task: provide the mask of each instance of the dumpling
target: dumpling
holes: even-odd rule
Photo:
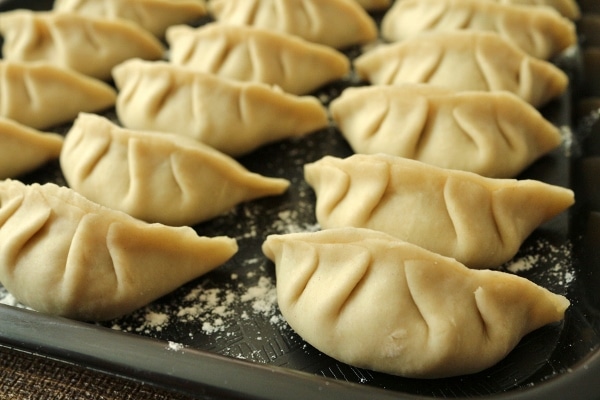
[[[316,218],[322,228],[359,227],[382,231],[442,255],[454,258],[471,268],[495,268],[508,261],[516,254],[522,243],[535,228],[561,213],[574,203],[574,193],[568,189],[533,180],[493,179],[462,171],[444,169],[413,160],[381,154],[373,155],[357,154],[344,159],[327,156],[313,163],[306,164],[304,169],[305,179],[316,192]]]
[[[114,106],[117,95],[114,88],[103,82],[75,72],[44,63],[28,63],[0,61],[0,91],[2,95],[0,99],[0,116],[11,119],[36,129],[45,129],[63,123],[68,122],[75,118],[79,112],[95,112],[104,110]]]
[[[49,161],[59,157],[63,144],[63,137],[57,134],[42,132],[33,129],[6,118],[0,117],[0,179],[12,178],[35,169]]]
[[[458,90],[508,91],[516,94],[537,108],[565,92],[569,81],[568,76],[561,70],[549,62],[529,56],[494,33],[465,31],[426,33],[397,43],[382,45],[359,56],[354,62],[359,77],[374,84],[423,83],[438,85]]]
[[[236,253],[238,248],[235,239],[224,237],[199,237],[193,229],[188,227],[170,227],[158,224],[147,224],[123,213],[100,206],[84,198],[70,189],[52,184],[26,186],[20,182],[8,180],[0,182],[0,281],[10,293],[22,303],[41,312],[82,320],[107,320],[127,314],[172,291],[181,285],[200,276],[224,263]]]
[[[101,17],[111,19],[124,19],[134,22],[157,37],[163,37],[167,28],[173,25],[193,22],[207,15],[207,8],[204,0],[179,0],[175,1],[169,0],[55,0],[53,10],[59,12],[73,12],[94,17]]]
[[[543,6],[550,7],[558,11],[563,16],[572,20],[576,20],[580,18],[581,13],[580,8],[576,0],[491,0],[504,4],[516,4],[534,6]]]
[[[229,210],[239,203],[261,197],[281,194],[290,186],[286,179],[268,178],[248,171],[233,159],[195,140],[174,134],[134,131],[122,128],[103,117],[91,114],[80,114],[67,134],[60,160],[63,173],[70,187],[90,200],[102,205],[125,212],[137,218],[150,222],[158,222],[169,225],[193,225],[217,216]]]
[[[347,89],[329,105],[332,117],[340,130],[355,152],[369,154],[383,153],[414,159],[444,168],[465,170],[489,177],[500,178],[514,177],[540,157],[558,147],[562,142],[560,131],[533,107],[513,94],[506,92],[492,92],[472,91],[458,92],[425,84],[401,84],[390,86],[369,86]]]
[[[382,10],[387,8],[391,5],[392,1],[393,0],[354,0],[364,8],[367,10],[372,11]]]
[[[16,10],[0,14],[0,34],[4,36],[3,54],[4,60],[25,62],[36,61],[45,61],[57,66],[68,68],[97,79],[106,80],[110,78],[112,68],[123,61],[134,57],[152,60],[163,58],[164,47],[153,35],[136,25],[125,20],[110,20],[71,13],[37,12],[26,10]]]
[[[377,39],[378,31],[374,21],[357,2],[344,0],[211,0],[208,3],[209,11],[216,20],[225,23],[239,25],[247,25],[279,31],[299,36],[307,40],[340,49],[359,44],[364,44]]]
[[[215,74],[221,77],[250,82],[260,82],[281,87],[286,92],[299,95],[308,94],[328,83],[346,77],[350,72],[350,62],[344,54],[326,46],[312,43],[291,35],[249,26],[240,26],[217,23],[213,23],[195,29],[185,25],[171,27],[167,32],[167,40],[170,46],[170,61],[174,64],[192,68],[197,71]]]
[[[545,7],[537,7],[501,4],[493,1],[469,0],[403,0],[397,2],[383,17],[381,29],[382,37],[389,41],[399,41],[416,36],[424,32],[463,30],[488,31],[495,32],[530,55],[543,59],[549,59],[577,43],[577,37],[573,22],[563,17],[555,10]]]
[[[289,324],[305,341],[334,358],[351,365],[401,376],[417,378],[437,378],[463,375],[478,372],[494,365],[506,356],[526,334],[545,325],[561,321],[570,302],[564,297],[553,293],[524,278],[497,271],[469,269],[455,260],[438,255],[385,234],[365,229],[342,228],[315,232],[268,236],[262,247],[264,254],[276,264],[278,306]]]
[[[242,155],[270,142],[308,134],[328,126],[327,109],[313,96],[300,97],[285,93],[278,88],[256,83],[237,82],[163,62],[146,62],[134,59],[117,66],[113,72],[114,80],[119,90],[116,107],[120,122],[127,128],[173,133],[191,137],[232,156]]]

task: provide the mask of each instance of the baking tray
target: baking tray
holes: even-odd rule
[[[274,266],[261,254],[260,247],[267,234],[318,230],[314,214],[315,195],[303,178],[303,165],[327,155],[346,157],[353,152],[336,129],[331,127],[300,139],[286,140],[266,146],[238,160],[250,170],[268,176],[284,176],[293,183],[285,195],[242,204],[220,217],[194,227],[199,234],[209,236],[226,235],[237,238],[240,250],[233,259],[218,269],[129,315],[106,323],[85,323],[41,314],[12,303],[10,295],[0,287],[0,306],[0,345],[144,382],[203,398],[312,399],[425,399],[434,397],[453,398],[518,399],[594,399],[600,397],[600,290],[600,255],[596,249],[600,241],[600,191],[597,187],[600,165],[600,125],[596,114],[575,118],[573,109],[585,80],[580,53],[576,49],[555,60],[571,77],[572,86],[568,94],[543,108],[544,115],[562,129],[567,140],[564,146],[538,161],[520,176],[573,188],[578,202],[572,209],[539,228],[526,240],[517,256],[503,268],[568,297],[571,303],[563,322],[543,327],[526,336],[508,356],[496,365],[478,374],[435,380],[406,379],[352,367],[338,362],[314,349],[291,330],[279,312],[276,302]],[[52,162],[32,173],[19,177],[24,183],[51,182],[66,186],[58,162]],[[0,12],[16,8],[49,9],[52,1],[0,0]],[[358,83],[351,80],[332,84],[315,94],[326,104],[346,87]],[[61,126],[55,132],[65,133],[69,126]],[[354,48],[348,55],[352,57],[360,51]],[[115,120],[114,110],[105,114]]]

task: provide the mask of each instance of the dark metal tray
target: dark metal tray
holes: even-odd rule
[[[269,176],[285,176],[293,185],[285,195],[242,204],[223,216],[194,227],[199,234],[208,236],[227,235],[238,239],[240,252],[227,264],[128,316],[102,324],[85,323],[44,315],[13,305],[0,305],[0,345],[10,347],[205,398],[314,399],[423,399],[433,397],[503,399],[592,399],[600,397],[600,311],[600,255],[596,250],[600,240],[600,193],[596,171],[600,169],[600,126],[595,115],[575,119],[572,109],[583,75],[579,54],[576,50],[555,61],[572,76],[571,92],[542,109],[547,118],[561,127],[568,140],[566,145],[538,161],[520,176],[573,188],[578,203],[571,210],[539,228],[527,239],[518,255],[503,267],[569,298],[572,303],[562,323],[544,327],[530,334],[500,363],[478,374],[445,379],[429,380],[406,379],[356,368],[340,363],[315,350],[294,333],[280,314],[276,304],[274,266],[261,254],[260,247],[266,235],[318,229],[314,215],[315,195],[303,179],[303,165],[327,154],[343,157],[353,152],[333,127],[300,139],[287,140],[266,146],[238,160],[250,170]],[[48,181],[66,185],[57,161],[19,179],[27,183]],[[52,1],[0,0],[0,11],[16,8],[48,9]],[[337,82],[315,94],[326,103],[352,82]],[[0,286],[0,302],[10,303],[11,296]],[[55,130],[65,134],[68,125]],[[106,116],[116,118],[111,110]]]

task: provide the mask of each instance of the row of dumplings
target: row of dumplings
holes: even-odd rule
[[[437,79],[456,88],[480,90],[482,85],[490,85],[489,89],[513,91],[536,106],[540,105],[559,94],[564,87],[564,76],[545,64],[533,61],[513,51],[514,47],[533,57],[548,58],[576,43],[574,24],[555,10],[539,7],[498,4],[494,1],[466,0],[438,0],[433,8],[423,0],[397,1],[383,18],[382,37],[393,43],[362,59],[356,66],[360,77],[376,84],[419,79]],[[300,43],[290,43],[285,39],[246,32],[242,27],[250,27],[301,38],[308,42],[338,49],[375,41],[378,32],[372,18],[352,1],[336,0],[315,4],[306,0],[249,2],[242,7],[235,1],[210,1],[211,16],[217,21],[240,29],[217,29],[195,36],[180,29],[168,34],[171,25],[164,24],[161,34],[166,36],[173,53],[172,61],[227,77],[257,80],[287,88],[288,81],[299,72],[305,75],[322,76],[322,80],[302,88],[291,88],[292,93],[301,94],[309,92],[328,80],[338,78],[349,70],[340,54],[321,48],[304,49]],[[3,51],[5,60],[18,61],[44,60],[101,79],[109,79],[113,68],[125,60],[133,57],[156,60],[162,57],[164,48],[158,39],[137,25],[122,19],[111,19],[91,16],[93,7],[85,7],[89,3],[102,8],[93,15],[120,15],[117,6],[109,7],[110,2],[97,1],[63,2],[58,1],[53,12],[37,12],[22,10],[5,13],[0,17],[0,31],[5,41]],[[474,38],[446,37],[445,32],[466,31],[497,33],[504,41],[495,40],[486,36]],[[409,41],[425,32],[440,32],[444,33],[428,40]],[[517,82],[511,82],[511,76],[497,72],[501,68],[521,76]],[[427,21],[412,30],[406,21]],[[293,48],[274,58],[274,46],[283,49]],[[476,56],[474,60],[461,60],[466,50]],[[406,33],[388,32],[399,27],[410,31]],[[308,58],[297,57],[303,50],[309,54]],[[526,81],[536,75],[537,85]],[[310,73],[310,60],[318,63]],[[434,15],[419,15],[430,10],[436,11]],[[381,68],[382,59],[397,61],[385,62],[386,68]],[[287,74],[287,77],[273,78],[273,74]],[[242,40],[248,35],[254,36],[250,42]],[[178,15],[178,21],[185,22],[184,15]],[[520,20],[514,14],[521,15],[528,20]],[[341,38],[335,42],[328,40],[337,36]],[[201,16],[190,12],[189,18]],[[334,25],[323,21],[338,21]],[[147,15],[140,10],[136,15]]]
[[[192,23],[204,17],[235,25],[249,25],[299,37],[311,42],[335,48],[342,48],[371,41],[376,38],[377,30],[372,18],[357,2],[346,0],[330,0],[324,3],[309,0],[246,2],[242,5],[236,1],[211,1],[207,6],[203,0],[172,1],[124,0],[57,0],[52,11],[39,12],[21,9],[3,13],[0,17],[0,34],[4,37],[3,56],[6,61],[46,61],[56,65],[74,70],[97,79],[108,80],[114,67],[127,59],[135,57],[154,60],[162,58],[165,48],[162,41],[170,27],[181,24]],[[324,21],[338,21],[326,25]]]
[[[528,332],[562,320],[570,301],[527,280],[493,269],[510,260],[534,229],[568,209],[575,202],[572,190],[537,181],[513,179],[536,160],[562,144],[561,132],[536,110],[567,90],[568,76],[548,60],[577,43],[572,21],[578,17],[576,4],[553,2],[562,13],[542,7],[509,5],[483,0],[397,0],[384,16],[380,34],[386,42],[354,59],[354,68],[360,79],[373,85],[347,89],[328,106],[333,120],[356,153],[344,159],[328,156],[304,166],[304,177],[316,194],[316,218],[323,231],[269,236],[262,246],[263,253],[276,264],[279,307],[293,330],[319,350],[350,365],[407,377],[436,378],[480,372],[504,358]]]
[[[101,18],[85,16],[85,10],[115,15],[122,12],[131,17],[145,16],[148,10],[136,9],[152,2],[80,2],[56,1],[53,12],[18,10],[0,15],[0,31],[4,37],[2,91],[10,94],[1,115],[3,149],[0,189],[0,231],[3,259],[0,281],[19,301],[37,310],[83,320],[105,320],[126,314],[227,261],[238,251],[236,241],[230,237],[200,238],[192,228],[167,226],[191,225],[223,213],[241,201],[283,193],[290,184],[284,179],[264,177],[250,172],[218,147],[234,155],[246,153],[266,142],[320,129],[329,125],[326,110],[315,97],[292,95],[280,88],[264,84],[242,83],[196,71],[161,60],[165,49],[157,38],[167,34],[167,24],[150,35],[145,29],[158,25],[138,20],[135,25],[106,15]],[[306,92],[348,72],[349,62],[330,47],[286,36],[276,36],[260,31],[256,36],[274,51],[278,42],[281,48],[292,47],[292,53],[314,53],[317,60],[332,58],[344,71],[313,83],[311,74],[296,77],[305,86],[297,91]],[[50,183],[26,185],[12,178],[34,169],[57,157],[69,188]],[[140,130],[135,120],[163,120],[164,132]],[[192,137],[175,124],[181,120],[199,124],[204,137]],[[368,14],[354,2],[331,0],[333,7],[348,9],[363,18]],[[65,137],[41,131],[75,119]],[[120,125],[97,114],[115,106]],[[293,83],[298,71],[293,59],[290,70],[284,71],[285,79]],[[174,26],[173,36],[192,30],[183,26]],[[218,138],[224,132],[232,132],[236,137]],[[113,52],[124,41],[130,45]],[[185,3],[163,2],[166,6]]]
[[[15,177],[41,166],[49,160],[60,156],[68,181],[94,187],[100,195],[120,196],[123,203],[135,202],[139,216],[153,220],[147,209],[172,210],[159,218],[175,224],[191,224],[189,209],[199,219],[218,214],[242,199],[285,191],[289,183],[282,179],[268,179],[249,172],[232,159],[207,146],[181,136],[135,132],[127,130],[92,112],[99,112],[115,106],[118,94],[111,86],[99,80],[107,78],[106,70],[121,61],[135,57],[158,59],[164,55],[160,43],[133,25],[85,18],[70,14],[38,13],[22,10],[0,16],[5,39],[2,90],[7,96],[2,108],[0,174],[2,178]],[[5,179],[0,184],[0,241],[2,248],[1,283],[21,302],[39,311],[85,320],[107,320],[129,313],[227,261],[238,251],[236,240],[228,237],[199,237],[193,229],[145,223],[126,214],[97,204],[69,189],[51,184],[27,186],[16,180]],[[54,45],[36,52],[44,61],[16,57],[14,42],[30,29],[34,42]],[[37,130],[69,121],[76,119],[66,137]],[[53,51],[60,39],[79,40],[63,48],[67,53]],[[120,54],[103,57],[124,42],[132,44]],[[145,41],[153,51],[149,56],[133,46]],[[85,70],[77,65],[99,67],[97,71]],[[49,32],[54,34],[44,40],[36,40]],[[69,62],[63,62],[56,57],[62,54]],[[178,192],[180,201],[172,203]],[[97,58],[108,63],[89,61]],[[57,8],[68,2],[56,2]],[[159,181],[159,189],[151,183]]]
[[[26,115],[61,117],[36,123],[5,112],[7,117],[39,127],[70,120],[79,115],[67,136],[61,157],[61,167],[70,187],[94,201],[145,220],[173,225],[192,225],[220,214],[239,202],[262,196],[282,193],[290,183],[281,179],[268,179],[251,174],[219,151],[235,156],[247,153],[265,143],[318,130],[329,125],[326,111],[316,98],[286,93],[308,93],[330,81],[344,77],[349,72],[349,62],[343,54],[324,45],[311,43],[295,36],[264,30],[214,24],[197,30],[183,24],[164,29],[171,56],[169,62],[155,60],[160,51],[148,54],[130,49],[125,50],[128,60],[116,65],[117,56],[107,57],[102,70],[111,69],[111,77],[118,90],[118,95],[107,88],[102,105],[86,104],[82,97],[98,100],[104,98],[81,85],[75,88],[60,87],[62,96],[47,92],[46,69],[55,72],[55,67],[68,67],[72,75],[83,81],[82,73],[106,80],[106,72],[93,74],[74,67],[72,61],[60,62],[55,49],[63,50],[64,59],[88,60],[90,52],[107,47],[106,54],[118,42],[129,37],[103,27],[109,20],[79,15],[67,11],[86,12],[84,5],[68,10],[67,3],[58,1],[53,12],[14,11],[1,16],[7,37],[4,50],[7,66],[22,72],[22,78],[8,81],[5,86],[19,86],[13,91],[27,91],[36,82],[28,105],[41,107],[41,113],[23,106],[18,107]],[[238,66],[238,80],[245,80],[247,74],[262,74],[257,80],[274,86],[233,81],[202,72],[197,66],[181,60],[183,54],[197,58],[203,54],[205,64],[223,58],[222,52],[232,47],[225,66]],[[86,113],[110,107],[114,103],[119,120],[127,129],[116,126],[106,119]],[[31,56],[23,54],[12,39],[29,31]],[[173,132],[197,139],[201,144],[167,135],[139,134],[138,130]],[[361,18],[370,18],[359,6],[333,1],[332,5],[348,8]],[[72,35],[75,28],[88,33],[78,42],[64,44],[61,40],[83,35]],[[35,40],[46,31],[57,32],[48,41]],[[56,154],[56,146],[44,157],[39,158],[38,165]],[[32,64],[33,55],[51,65]],[[312,74],[316,62],[326,74]],[[164,195],[148,196],[159,187]],[[210,188],[219,181],[217,196]],[[214,44],[205,52],[201,43]],[[36,49],[32,43],[41,45],[43,49]],[[56,58],[44,57],[48,53],[54,54]],[[55,105],[47,107],[46,98]],[[137,35],[150,42],[149,36]],[[43,68],[46,73],[34,74]],[[137,40],[129,40],[133,47]],[[78,89],[83,95],[75,96]],[[105,189],[109,181],[111,190]],[[93,82],[104,89],[101,83]]]
[[[2,88],[13,95],[1,108],[1,115],[37,128],[71,120],[81,111],[88,112],[109,107],[116,101],[118,118],[128,128],[179,133],[201,141],[232,156],[246,154],[268,142],[306,134],[328,126],[327,114],[317,99],[311,96],[295,96],[347,75],[350,68],[347,58],[335,51],[269,32],[216,23],[199,29],[177,26],[173,32],[173,59],[169,62],[145,62],[137,57],[113,68],[114,80],[121,93],[118,98],[110,87],[49,65],[36,65],[5,61],[0,66],[7,72]],[[368,153],[385,152],[495,177],[514,177],[534,161],[560,144],[560,133],[534,109],[564,92],[568,83],[567,75],[551,64],[514,51],[515,63],[504,65],[510,58],[504,53],[498,57],[490,43],[507,44],[496,35],[470,32],[418,37],[422,41],[435,40],[437,49],[445,43],[468,44],[446,59],[462,61],[458,73],[453,63],[435,61],[435,70],[421,66],[415,52],[386,55],[387,49],[378,48],[359,57],[354,64],[359,72],[378,85],[346,91],[330,108],[334,120],[355,151]],[[380,81],[371,77],[401,61],[411,68],[394,68],[397,79]],[[481,56],[465,59],[477,53],[471,45],[478,44],[492,56],[489,60]],[[235,117],[219,118],[223,109]],[[414,77],[402,77],[402,69]],[[420,42],[414,48],[429,48]],[[252,82],[236,83],[229,78]],[[253,81],[265,82],[272,86],[261,85]],[[177,53],[181,42],[184,49]],[[440,159],[439,153],[449,154]],[[505,93],[513,91],[514,98]]]
[[[336,49],[373,41],[379,33],[365,11],[351,0],[247,1],[210,0],[206,6],[217,22],[198,28],[175,26],[163,30],[171,51],[169,62],[135,55],[109,68],[118,92],[113,100],[121,127],[96,114],[79,113],[60,150],[61,168],[72,190],[50,184],[26,186],[10,179],[0,183],[0,242],[6,242],[4,262],[0,281],[23,302],[42,311],[83,319],[107,319],[131,311],[234,256],[237,246],[232,238],[198,238],[191,229],[144,223],[127,215],[173,225],[190,225],[224,211],[211,209],[217,202],[198,193],[197,166],[208,172],[200,180],[220,189],[224,207],[258,196],[283,193],[290,183],[283,179],[261,177],[246,171],[231,158],[251,151],[268,142],[310,133],[329,125],[328,113],[355,150],[374,147],[373,153],[387,152],[397,139],[400,154],[358,154],[343,160],[329,157],[305,166],[305,178],[317,193],[317,218],[323,232],[269,236],[262,247],[265,255],[276,263],[278,300],[281,311],[294,330],[321,351],[349,364],[405,376],[440,377],[481,371],[503,358],[526,333],[562,318],[569,301],[519,277],[488,270],[511,258],[534,228],[568,208],[574,202],[572,191],[538,182],[497,178],[515,176],[539,157],[560,144],[560,133],[534,109],[562,93],[569,81],[564,73],[547,61],[528,54],[497,33],[472,31],[421,34],[369,50],[352,62]],[[346,76],[352,71],[374,86],[348,89],[327,108],[308,93],[327,82]],[[334,70],[325,80],[294,88],[293,84],[314,78],[314,60],[303,66],[295,51],[316,56],[320,71]],[[304,28],[324,25],[349,28],[343,34],[327,31],[327,42],[316,37],[297,38]],[[28,282],[24,274],[41,260],[54,262],[39,278]],[[166,279],[159,265],[186,264],[177,279]],[[140,252],[158,267],[139,281]],[[95,278],[98,288],[84,293],[82,283]],[[193,70],[202,61],[217,67],[210,72]],[[406,0],[400,0],[385,14],[390,19]],[[274,17],[273,10],[296,17],[291,20]],[[88,243],[97,243],[98,254],[90,257]],[[405,138],[394,138],[396,127],[403,127]],[[238,82],[254,79],[266,69],[260,83]],[[337,24],[329,23],[342,15],[351,19]],[[206,265],[193,264],[199,256],[207,260]],[[97,260],[93,269],[88,268],[89,258]],[[218,77],[218,70],[236,76]],[[67,283],[46,288],[49,282]],[[52,302],[43,293],[54,294]]]

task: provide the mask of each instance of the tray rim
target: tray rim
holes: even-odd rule
[[[173,347],[167,341],[139,336],[83,322],[45,315],[34,311],[0,304],[0,312],[3,316],[3,322],[0,326],[0,346],[54,359],[111,375],[134,380],[187,395],[217,398],[274,400],[284,398],[291,400],[310,399],[378,400],[397,399],[409,400],[430,399],[431,397],[403,393],[324,377],[282,367],[264,364],[258,364],[196,349]],[[568,371],[530,388],[520,389],[492,395],[471,397],[475,399],[500,400],[562,400],[567,393],[570,399],[589,400],[595,399],[600,392],[600,348],[596,350]],[[70,340],[64,341],[65,332],[70,332]],[[268,381],[268,390],[264,389]]]

